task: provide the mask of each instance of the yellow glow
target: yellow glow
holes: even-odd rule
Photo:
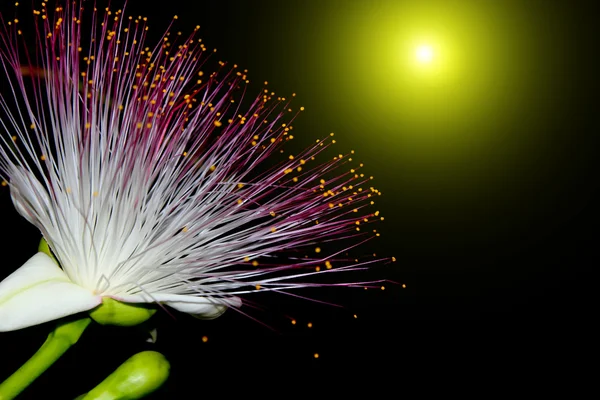
[[[432,47],[428,45],[419,45],[416,50],[416,54],[417,60],[421,63],[426,64],[431,62],[432,60],[434,55]]]
[[[319,92],[320,101],[331,106],[332,115],[338,114],[346,117],[343,121],[335,119],[357,143],[362,143],[364,132],[370,132],[368,146],[362,150],[381,155],[374,160],[375,166],[389,173],[389,192],[405,185],[414,189],[412,200],[404,199],[407,203],[425,207],[461,207],[462,201],[477,201],[488,183],[490,189],[507,177],[502,171],[519,171],[551,153],[546,146],[547,133],[530,133],[524,115],[539,117],[540,126],[555,120],[546,111],[560,109],[551,84],[560,79],[542,67],[545,56],[558,60],[556,66],[566,66],[554,48],[564,45],[567,52],[569,41],[553,41],[554,36],[546,34],[553,23],[561,26],[564,21],[523,8],[519,2],[485,2],[486,6],[475,0],[381,1],[347,1],[341,9],[338,2],[323,2],[323,11],[313,16],[315,37],[323,39],[315,42],[315,56],[306,58],[306,62],[295,66],[299,75],[305,75]],[[445,197],[444,202],[429,201],[419,194],[424,187]],[[298,44],[306,41],[306,31],[293,30],[294,39]],[[333,86],[327,89],[318,83],[326,81]],[[327,194],[330,203],[338,205]]]

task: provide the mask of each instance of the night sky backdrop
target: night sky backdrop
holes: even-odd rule
[[[92,327],[75,347],[24,393],[22,399],[39,398],[46,392],[60,393],[58,398],[72,398],[89,389],[136,351],[154,347],[172,361],[172,375],[166,386],[152,398],[205,398],[204,390],[227,398],[242,394],[276,397],[275,390],[318,392],[322,386],[329,389],[367,387],[375,395],[410,384],[416,378],[437,380],[457,372],[455,362],[469,364],[468,374],[489,370],[504,360],[527,376],[528,370],[573,371],[572,356],[584,354],[596,313],[595,282],[590,276],[598,261],[598,178],[595,171],[600,120],[597,103],[600,86],[598,59],[600,20],[591,1],[453,1],[405,0],[169,1],[153,7],[140,0],[130,0],[129,12],[149,16],[152,39],[162,33],[174,14],[179,16],[176,30],[188,33],[198,24],[208,48],[217,47],[219,58],[249,69],[257,94],[266,79],[271,89],[283,95],[297,92],[297,102],[307,108],[294,125],[297,149],[334,131],[340,151],[354,150],[383,195],[376,200],[385,221],[377,227],[382,236],[357,250],[398,259],[395,263],[374,268],[363,277],[392,280],[383,290],[326,289],[309,293],[312,297],[345,305],[341,309],[280,296],[256,298],[266,310],[251,314],[273,330],[232,311],[213,321],[198,321],[178,314],[175,321],[163,313],[156,318],[159,339],[155,345],[145,343],[141,331]],[[0,275],[6,276],[34,254],[40,234],[13,210],[7,190],[0,194],[3,208],[5,259]],[[0,335],[1,375],[8,375],[38,348],[51,324]],[[415,45],[428,43],[435,54],[430,64],[422,65],[414,60]],[[515,382],[515,374],[513,369],[505,382]],[[13,7],[2,3],[3,13]]]

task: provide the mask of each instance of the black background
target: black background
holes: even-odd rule
[[[554,117],[552,136],[568,137],[568,145],[557,149],[557,164],[550,174],[524,183],[523,202],[529,205],[528,194],[535,191],[536,207],[519,207],[518,203],[500,211],[473,212],[471,216],[456,215],[452,209],[429,214],[424,210],[412,214],[395,206],[394,193],[389,191],[381,210],[386,216],[381,239],[368,245],[364,252],[397,257],[398,263],[374,269],[366,277],[389,279],[407,286],[388,284],[385,290],[340,289],[315,292],[313,296],[345,305],[339,308],[267,295],[257,299],[266,310],[251,314],[269,328],[233,311],[214,321],[197,321],[183,315],[169,316],[161,312],[156,318],[158,343],[148,344],[142,331],[92,326],[78,344],[23,394],[22,398],[41,398],[47,393],[58,393],[59,398],[72,398],[89,389],[134,352],[154,348],[167,356],[173,366],[170,380],[153,398],[201,398],[214,394],[226,397],[237,395],[280,397],[302,391],[317,396],[329,391],[368,389],[375,396],[394,390],[399,397],[409,387],[445,390],[455,394],[485,386],[485,392],[517,387],[520,382],[532,389],[552,390],[557,386],[578,390],[590,380],[585,364],[591,358],[596,314],[596,281],[591,274],[598,262],[597,243],[598,216],[596,162],[598,125],[598,96],[597,57],[600,20],[584,2],[571,1],[553,10],[571,18],[568,40],[573,42],[572,52],[559,55],[579,60],[569,79],[576,94]],[[285,83],[286,73],[255,54],[277,52],[285,43],[272,21],[294,17],[293,5],[264,1],[172,2],[150,7],[139,1],[130,1],[130,10],[159,21],[178,13],[182,30],[200,24],[207,42],[233,61],[248,65],[262,78]],[[0,274],[7,275],[35,252],[39,233],[16,214],[5,190],[2,194],[5,260]],[[6,376],[37,349],[51,324],[0,335],[1,373]],[[308,109],[313,100],[310,92],[303,94]],[[310,28],[309,14],[303,14],[305,30]],[[527,7],[545,7],[543,2],[529,2]],[[250,36],[259,50],[246,45]],[[490,234],[496,225],[503,228],[497,235]],[[314,12],[319,12],[319,1],[314,1]],[[294,53],[288,48],[278,58]]]

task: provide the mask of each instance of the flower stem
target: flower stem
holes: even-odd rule
[[[59,358],[73,345],[77,342],[83,332],[91,322],[89,316],[75,320],[71,320],[60,322],[52,332],[50,332],[46,340],[37,352],[28,360],[14,373],[8,378],[0,384],[0,400],[9,400],[14,398],[26,388]]]

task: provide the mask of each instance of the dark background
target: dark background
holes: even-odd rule
[[[524,132],[543,135],[547,155],[509,171],[500,178],[478,181],[478,195],[460,199],[452,195],[464,186],[419,186],[418,172],[385,161],[384,149],[361,143],[370,140],[369,132],[352,132],[352,126],[338,123],[347,117],[323,98],[336,99],[326,80],[301,74],[303,59],[309,66],[318,38],[311,34],[311,16],[346,4],[340,1],[226,1],[170,2],[152,7],[130,0],[130,11],[156,19],[159,33],[173,14],[179,15],[179,25],[184,32],[199,24],[208,47],[217,47],[222,58],[249,68],[258,86],[264,79],[281,92],[297,92],[308,110],[296,125],[296,135],[313,140],[335,129],[339,141],[359,150],[383,193],[379,207],[387,219],[379,228],[383,237],[365,246],[364,252],[397,257],[397,263],[373,269],[367,277],[389,279],[400,284],[386,284],[386,290],[336,289],[313,293],[315,297],[345,305],[339,308],[268,295],[257,299],[266,309],[251,315],[271,328],[231,311],[215,321],[197,321],[179,314],[174,321],[164,313],[156,317],[158,342],[146,345],[142,331],[92,326],[77,346],[34,384],[21,398],[38,398],[51,391],[71,398],[89,389],[132,353],[147,348],[158,349],[170,359],[173,368],[170,380],[154,398],[197,398],[213,392],[229,398],[240,394],[273,397],[303,391],[317,396],[325,390],[369,389],[374,395],[424,382],[419,388],[458,386],[461,393],[483,378],[492,378],[488,388],[506,388],[522,381],[535,388],[538,381],[547,389],[558,385],[576,388],[588,380],[584,364],[590,356],[596,313],[596,282],[591,273],[598,263],[597,242],[598,211],[596,166],[598,123],[598,43],[600,20],[589,2],[527,2],[522,12],[552,14],[548,27],[564,44],[557,53],[549,46],[544,74],[554,74],[557,87],[569,89],[551,115],[538,115]],[[39,234],[14,212],[6,190],[3,194],[5,263],[1,274],[6,276],[34,253]],[[50,325],[0,335],[1,371],[4,376],[19,366],[40,344]],[[300,34],[307,32],[305,41],[291,40]]]

